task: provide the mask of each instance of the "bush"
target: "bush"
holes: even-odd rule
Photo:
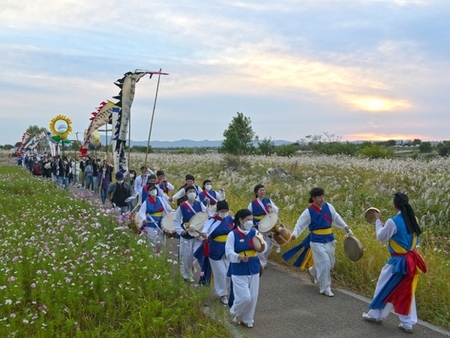
[[[320,142],[316,144],[311,144],[311,148],[315,153],[329,155],[334,155],[341,154],[353,156],[357,154],[360,148],[361,147],[356,144],[348,142],[343,143],[334,141],[332,142]]]
[[[364,157],[367,157],[372,159],[383,158],[394,158],[394,150],[391,148],[386,148],[386,147],[374,144],[370,144],[365,146],[360,150],[359,154]]]
[[[432,151],[432,147],[430,142],[423,142],[419,145],[419,149],[420,153],[430,153]]]
[[[298,146],[294,145],[295,144],[292,144],[288,145],[281,145],[276,147],[275,150],[276,154],[279,156],[290,157],[294,155],[298,149]]]

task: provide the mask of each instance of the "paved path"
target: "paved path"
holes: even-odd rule
[[[362,320],[361,313],[367,311],[369,300],[344,290],[332,289],[336,297],[330,298],[319,294],[318,287],[310,282],[305,273],[293,270],[277,263],[270,263],[261,278],[259,297],[255,317],[254,327],[250,329],[240,325],[230,324],[230,329],[234,332],[241,332],[241,337],[260,338],[273,338],[306,337],[310,338],[329,337],[337,338],[364,337],[405,337],[410,335],[399,330],[398,326],[399,322],[397,315],[391,314],[382,324],[370,323]],[[411,337],[449,337],[450,333],[420,321],[414,328],[414,333]]]

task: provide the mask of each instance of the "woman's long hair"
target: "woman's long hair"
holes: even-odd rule
[[[417,222],[417,219],[413,210],[409,203],[409,200],[406,194],[399,192],[397,192],[394,196],[393,202],[395,207],[400,210],[406,224],[407,230],[409,234],[415,233],[419,236],[422,232]]]

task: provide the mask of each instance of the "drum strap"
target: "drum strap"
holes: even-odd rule
[[[214,202],[214,204],[218,202],[218,200],[211,195],[208,191],[204,190],[204,192],[208,197],[209,198]]]
[[[328,235],[333,233],[331,226],[330,228],[320,229],[311,230],[313,231],[311,232],[317,235]]]
[[[157,228],[162,231],[162,230],[157,222],[153,219],[152,215],[156,216],[154,217],[159,216],[156,214],[161,214],[161,215],[163,214],[159,212],[157,213],[151,214],[147,214],[147,217],[150,218],[150,222],[145,225],[147,227],[152,227]]]
[[[226,242],[227,240],[228,235],[220,235],[213,238],[213,240],[217,242]]]
[[[257,256],[257,252],[254,250],[244,250],[246,251],[239,252],[238,255],[242,255],[250,257],[255,257]]]
[[[266,206],[263,205],[262,201],[258,198],[255,199],[261,207],[265,212],[266,214],[270,212],[269,211]]]

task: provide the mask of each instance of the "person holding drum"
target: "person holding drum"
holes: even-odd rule
[[[142,200],[146,200],[142,197],[142,191],[143,187],[147,184],[148,178],[149,175],[153,175],[154,174],[152,170],[148,169],[146,165],[142,165],[140,169],[141,169],[141,175],[140,175],[135,178],[134,187],[135,195],[138,196],[138,205],[140,205],[142,201]]]
[[[381,271],[377,284],[373,301],[369,305],[370,311],[361,315],[366,321],[381,323],[393,309],[398,316],[400,321],[399,329],[407,333],[413,333],[412,328],[417,322],[417,316],[415,300],[415,291],[419,272],[426,273],[427,268],[421,256],[416,250],[421,232],[417,219],[406,194],[398,192],[394,195],[393,206],[396,216],[387,220],[384,225],[381,221],[381,213],[374,212],[377,239],[382,242],[388,242],[388,247],[391,257]]]
[[[157,196],[157,190],[155,184],[148,184],[148,190],[149,196],[142,202],[139,212],[139,218],[142,223],[142,227],[150,240],[154,251],[157,253],[161,252],[164,241],[164,233],[161,227],[161,219],[167,214],[174,211],[173,210],[164,198]]]
[[[279,209],[273,202],[271,199],[266,196],[266,190],[263,184],[259,184],[254,187],[255,199],[249,204],[248,209],[252,212],[253,218],[253,222],[256,229],[258,229],[259,223],[263,217],[270,213],[278,213]],[[258,253],[258,254],[262,267],[265,268],[267,264],[267,260],[272,250],[273,243],[269,235],[271,235],[270,232],[264,232],[262,234],[266,243],[267,243],[265,253]]]
[[[259,291],[259,286],[260,262],[255,247],[254,241],[264,241],[255,228],[253,228],[253,216],[251,211],[247,209],[241,209],[235,214],[234,223],[234,229],[228,234],[225,246],[225,254],[230,263],[229,274],[231,278],[230,298],[229,302],[230,308],[230,313],[233,317],[233,322],[240,323],[250,328],[254,326],[254,317]],[[265,242],[259,245],[265,245]]]
[[[206,205],[205,198],[209,198],[210,202],[211,207],[212,206],[216,205],[218,201],[226,200],[225,199],[225,192],[222,188],[217,192],[213,190],[212,189],[212,182],[210,179],[206,179],[203,183],[203,189],[199,194],[199,200]]]
[[[201,188],[197,185],[194,184],[195,180],[194,176],[190,174],[187,174],[185,178],[185,185],[182,187],[180,189],[177,193],[172,196],[172,200],[177,200],[177,204],[180,205],[181,203],[182,202],[186,200],[186,196],[185,189],[188,187],[193,186],[195,190],[197,195],[201,193]]]
[[[180,237],[179,256],[181,261],[180,268],[182,277],[187,281],[194,282],[193,275],[193,271],[194,253],[201,244],[202,242],[201,237],[198,237],[198,234],[191,233],[188,231],[190,224],[190,220],[198,213],[204,213],[211,214],[209,207],[209,201],[207,206],[197,200],[197,195],[196,188],[192,185],[190,185],[185,188],[185,193],[187,197],[187,201],[182,202],[177,209],[174,216],[174,226],[175,230]]]
[[[351,234],[351,229],[337,212],[333,206],[325,201],[325,196],[323,188],[315,187],[310,192],[309,207],[302,213],[298,219],[293,232],[291,236],[291,240],[298,238],[301,233],[308,228],[310,232],[309,236],[300,244],[311,249],[314,265],[308,269],[312,277],[312,281],[319,284],[320,293],[329,297],[335,296],[331,290],[331,271],[335,264],[335,240],[332,228],[332,225],[345,230]],[[305,261],[304,266],[310,265]],[[305,259],[308,260],[308,254]]]
[[[205,224],[202,233],[203,237],[208,238],[208,251],[209,260],[214,277],[214,293],[221,298],[220,299],[223,304],[228,304],[227,294],[228,296],[229,278],[226,276],[229,268],[229,262],[225,254],[225,243],[227,239],[227,235],[233,230],[233,218],[228,214],[229,208],[227,201],[217,201],[217,212],[212,215]]]
[[[170,203],[171,199],[169,196],[169,192],[174,191],[175,188],[174,187],[171,183],[166,180],[164,171],[162,170],[158,170],[156,174],[157,178],[156,184],[163,193],[166,199],[167,199]]]

